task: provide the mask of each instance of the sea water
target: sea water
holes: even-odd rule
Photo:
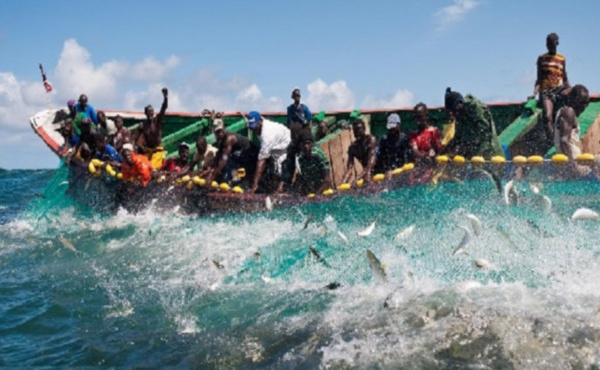
[[[67,194],[66,171],[0,171],[0,366],[238,368],[500,368],[533,369],[596,368],[600,362],[600,221],[570,219],[579,207],[600,211],[600,183],[580,181],[516,180],[519,204],[508,206],[491,181],[466,181],[391,190],[373,196],[339,198],[331,202],[250,214],[232,214],[200,218],[149,209],[134,215],[122,210],[115,214],[101,214],[74,202]],[[467,214],[475,215],[482,223],[481,235],[473,235],[463,253],[454,253],[467,230],[475,232]],[[372,271],[365,251],[371,250],[385,270],[386,280]],[[371,235],[358,235],[375,222]],[[541,196],[551,199],[551,209]]]

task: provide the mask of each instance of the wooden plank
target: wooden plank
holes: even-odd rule
[[[590,126],[585,134],[582,140],[582,152],[585,153],[600,154],[600,114]]]

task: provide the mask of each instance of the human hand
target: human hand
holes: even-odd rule
[[[168,90],[166,87],[162,89],[162,93],[165,98],[168,96]]]

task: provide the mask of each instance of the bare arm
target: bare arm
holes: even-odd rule
[[[351,175],[354,168],[354,156],[350,149],[351,147],[348,150],[348,160],[346,168],[346,170],[342,179],[342,183],[347,183],[350,178]]]
[[[567,88],[571,88],[570,83],[568,79],[567,72],[566,64],[566,60],[564,60],[564,78],[563,85]]]
[[[253,185],[249,192],[251,194],[255,193],[258,188],[258,185],[266,166],[266,159],[261,159],[257,161],[257,164],[254,178],[253,183]]]
[[[370,139],[370,149],[367,155],[367,165],[363,170],[363,172],[357,177],[363,179],[368,183],[372,182],[371,181],[371,173],[373,168],[375,164],[375,159],[376,159],[374,154],[376,149],[376,145],[377,145],[375,138],[371,134]]]
[[[324,179],[322,184],[318,190],[317,189],[317,194],[322,194],[323,191],[332,187],[332,181],[331,172],[327,169],[325,170],[324,171]]]
[[[163,96],[163,100],[160,111],[158,115],[161,119],[165,114],[168,107],[168,90],[167,88],[163,88],[162,91]]]

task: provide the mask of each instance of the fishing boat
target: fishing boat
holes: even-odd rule
[[[133,193],[118,191],[122,183],[115,175],[107,172],[91,174],[89,166],[69,166],[69,192],[75,199],[96,209],[112,212],[121,207],[131,211],[136,211],[151,206],[160,209],[180,209],[189,213],[202,214],[226,211],[258,211],[274,207],[282,207],[306,203],[328,201],[341,196],[372,194],[403,186],[411,186],[431,182],[434,171],[427,168],[415,168],[410,164],[396,170],[392,179],[386,179],[381,175],[374,175],[375,183],[367,188],[357,186],[353,188],[341,183],[347,160],[347,149],[354,137],[348,125],[354,118],[360,118],[365,122],[367,131],[378,137],[384,134],[387,116],[392,112],[400,114],[403,132],[411,132],[416,126],[411,108],[395,109],[319,112],[328,128],[328,134],[314,144],[320,147],[329,159],[334,188],[322,194],[311,194],[307,197],[303,196],[283,195],[272,199],[264,194],[245,194],[243,188],[232,188],[227,184],[205,184],[202,179],[186,177],[180,178],[174,183],[155,181],[145,188]],[[538,162],[542,157],[549,157],[554,153],[553,148],[546,153],[534,153],[539,138],[536,133],[541,123],[541,109],[535,100],[525,102],[489,104],[500,140],[509,158],[515,158],[522,164]],[[183,141],[190,143],[190,155],[194,155],[196,138],[202,134],[210,145],[216,141],[211,131],[211,119],[196,113],[167,113],[163,120],[163,145],[169,157],[177,154],[177,145]],[[64,141],[59,131],[61,122],[66,113],[65,109],[43,110],[29,119],[34,131],[57,156],[61,157]],[[593,95],[588,107],[579,117],[583,153],[600,154],[600,95]],[[139,112],[104,110],[108,119],[122,116],[126,127],[133,131],[145,118],[144,114]],[[228,131],[245,135],[249,134],[245,120],[237,113],[224,113],[223,120]],[[440,128],[446,123],[445,113],[442,107],[429,108],[430,123]],[[440,157],[435,163],[439,166],[462,166],[471,159]],[[511,162],[503,158],[486,158],[477,166],[484,166],[491,170],[497,170],[498,165]],[[286,123],[286,114],[281,112],[263,112],[263,116],[275,122]],[[476,176],[477,171],[463,172],[462,177]],[[441,176],[438,171],[438,178],[443,179],[452,176]],[[362,170],[357,164],[357,171]]]

